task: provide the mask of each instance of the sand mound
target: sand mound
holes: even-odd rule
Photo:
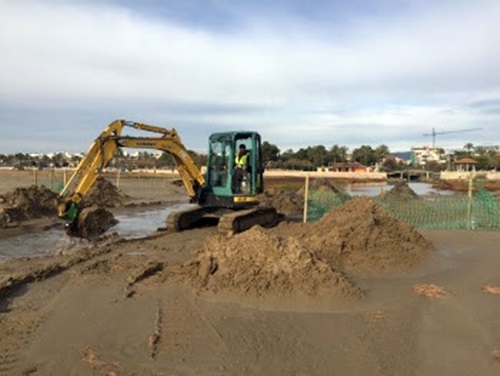
[[[282,223],[275,228],[267,229],[256,227],[232,237],[215,236],[206,240],[204,247],[192,261],[183,264],[181,273],[200,291],[220,292],[227,291],[247,296],[268,296],[277,297],[300,293],[310,296],[333,296],[352,297],[362,295],[362,290],[350,281],[343,272],[369,274],[400,270],[404,270],[422,260],[432,245],[411,226],[394,218],[386,209],[367,197],[356,197],[344,205],[331,211],[319,221],[314,223]]]
[[[37,186],[33,185],[27,188],[18,188],[0,197],[0,227],[4,227],[9,223],[15,221],[23,221],[33,218],[37,218],[48,215],[55,215],[56,213],[58,194],[43,186]]]
[[[93,206],[106,207],[110,208],[123,205],[128,201],[130,197],[125,194],[118,189],[115,185],[104,178],[103,177],[99,177],[85,198],[85,206]]]
[[[369,271],[376,271],[412,266],[422,259],[428,250],[432,248],[432,244],[410,225],[397,219],[389,212],[371,199],[366,197],[355,197],[342,206],[332,210],[318,222],[313,224],[305,237],[309,247],[322,259],[334,266],[351,268]]]
[[[346,195],[344,192],[328,180],[324,178],[317,178],[312,181],[309,186],[310,191],[314,191],[329,192],[334,193],[341,196]],[[304,196],[305,192],[305,187],[302,187],[297,193],[303,196]]]
[[[414,199],[418,198],[418,195],[410,188],[406,182],[401,182],[403,183],[398,183],[389,191],[388,191],[381,193],[380,197],[384,200],[397,199]]]
[[[343,192],[328,180],[323,178],[312,180],[314,181],[310,185],[308,195],[309,209],[308,213],[311,218],[319,218],[332,208],[340,205],[350,199],[350,195]],[[297,193],[303,196],[305,195],[305,186]]]
[[[185,264],[189,280],[198,289],[212,292],[227,291],[259,297],[264,296],[280,296],[298,293],[303,293],[312,296],[322,293],[332,296],[360,296],[363,292],[357,287],[341,272],[332,268],[303,247],[300,242],[293,238],[286,238],[258,227],[254,228],[230,238],[218,236],[207,239],[203,249],[194,260]]]
[[[294,192],[288,192],[281,189],[271,188],[259,197],[260,205],[263,206],[271,206],[275,208],[278,212],[287,215],[299,213],[303,211],[304,202],[304,198],[298,194]]]

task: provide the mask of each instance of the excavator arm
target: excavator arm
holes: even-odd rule
[[[168,130],[164,128],[141,123],[122,120],[116,120],[109,124],[91,145],[86,155],[80,162],[60,194],[62,201],[58,209],[58,216],[72,222],[76,219],[81,208],[81,202],[88,193],[104,168],[110,164],[119,147],[124,147],[140,149],[152,149],[161,150],[172,155],[177,165],[177,169],[183,182],[188,194],[193,202],[198,202],[200,191],[205,182],[204,176],[196,165],[183,144],[175,129]],[[129,127],[140,130],[160,134],[160,137],[140,137],[122,136],[122,132],[125,127]]]

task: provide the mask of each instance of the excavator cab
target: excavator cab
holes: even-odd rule
[[[261,150],[261,139],[259,133],[247,131],[213,133],[209,138],[208,159],[206,177],[206,182],[202,196],[202,201],[205,206],[236,208],[251,206],[257,203],[257,195],[263,192],[263,172]]]

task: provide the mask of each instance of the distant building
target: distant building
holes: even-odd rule
[[[363,173],[370,172],[370,169],[367,167],[358,162],[339,162],[337,163],[331,163],[327,168],[328,171],[338,172],[342,172]]]
[[[434,148],[427,146],[423,146],[421,147],[412,147],[411,152],[412,150],[412,161],[415,166],[418,165],[426,166],[427,162],[434,161],[443,164],[447,162],[445,154],[443,150],[438,148]]]

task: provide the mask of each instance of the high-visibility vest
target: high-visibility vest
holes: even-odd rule
[[[237,167],[242,168],[246,166],[247,165],[248,157],[249,153],[248,152],[244,154],[240,156],[241,155],[237,155],[235,161],[236,168]]]

